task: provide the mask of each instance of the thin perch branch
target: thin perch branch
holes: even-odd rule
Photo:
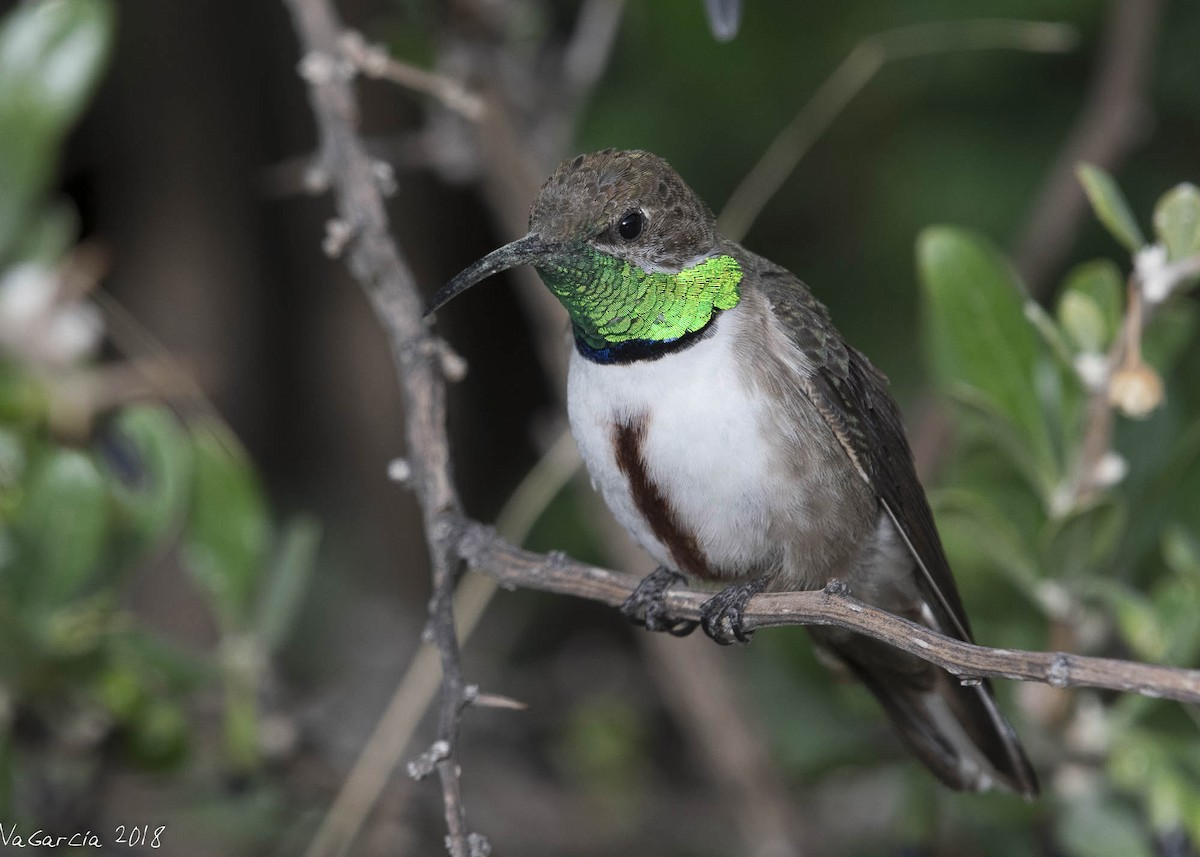
[[[1059,652],[1035,652],[979,646],[941,635],[925,627],[866,604],[850,596],[845,586],[834,581],[823,590],[754,595],[742,619],[747,630],[793,625],[834,626],[872,637],[939,666],[966,681],[994,678],[1044,683],[1057,687],[1094,687],[1200,704],[1200,671]],[[607,570],[574,561],[561,554],[542,555],[516,548],[503,541],[488,527],[462,519],[457,525],[460,555],[472,569],[495,577],[504,588],[523,587],[586,598],[615,606],[622,604],[640,581],[636,576]],[[670,618],[700,620],[702,605],[713,593],[687,589],[671,589],[665,598]]]

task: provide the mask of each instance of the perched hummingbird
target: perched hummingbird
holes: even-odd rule
[[[430,312],[489,275],[530,263],[570,314],[575,344],[568,373],[568,411],[572,431],[595,486],[621,524],[660,564],[621,609],[649,629],[685,633],[695,624],[667,620],[662,593],[682,577],[728,584],[704,606],[702,626],[717,641],[746,640],[741,614],[754,592],[817,589],[836,577],[860,600],[968,642],[969,625],[912,459],[898,410],[886,391],[886,378],[836,331],[825,308],[795,275],[718,234],[711,210],[664,160],[647,152],[606,150],[565,161],[543,185],[531,209],[529,233],[465,269],[433,297]],[[1038,791],[1035,774],[986,682],[966,686],[945,671],[888,645],[845,630],[810,627],[814,642],[866,685],[882,704],[902,737],[937,777],[956,790],[984,790],[998,783],[1029,797]]]

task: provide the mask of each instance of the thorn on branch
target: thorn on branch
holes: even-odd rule
[[[381,77],[386,70],[389,59],[387,52],[380,46],[369,44],[361,33],[355,30],[346,30],[339,39],[340,47],[344,54],[360,68],[367,75],[373,77]]]
[[[315,162],[305,168],[302,179],[302,185],[305,192],[314,195],[322,194],[328,191],[330,187],[330,174],[323,163]]]
[[[469,850],[469,857],[489,857],[492,853],[492,847],[489,841],[485,835],[478,833],[470,833],[467,838],[467,842]]]
[[[412,476],[412,469],[410,464],[406,458],[396,458],[389,462],[387,469],[387,475],[389,480],[400,484],[404,484],[408,483]]]
[[[335,259],[341,256],[354,234],[354,228],[346,221],[338,218],[332,218],[325,223],[326,231],[322,243],[322,250],[330,259]]]
[[[449,742],[444,740],[437,740],[427,750],[418,757],[407,764],[406,769],[409,776],[414,780],[419,781],[431,775],[439,762],[449,758],[451,748]]]
[[[389,198],[395,195],[398,190],[398,183],[396,177],[395,169],[391,163],[383,160],[374,160],[371,165],[372,172],[382,195]]]
[[[464,689],[464,701],[467,705],[484,708],[492,708],[522,711],[528,709],[528,704],[512,698],[497,694],[483,693],[476,684],[469,684]]]
[[[319,86],[325,85],[335,81],[346,81],[352,79],[355,69],[354,65],[331,55],[318,51],[311,51],[302,57],[297,67],[297,71],[301,78],[312,85]]]
[[[464,379],[468,371],[467,361],[460,355],[444,340],[436,337],[433,341],[434,353],[439,363],[439,367],[445,380],[451,383],[458,383]]]

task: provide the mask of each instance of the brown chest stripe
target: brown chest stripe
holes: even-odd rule
[[[717,579],[697,542],[695,535],[680,524],[674,509],[650,477],[643,454],[643,448],[647,426],[647,416],[642,415],[627,423],[614,423],[613,428],[613,442],[617,466],[629,481],[630,489],[635,506],[646,520],[655,536],[666,546],[679,571],[707,580]]]

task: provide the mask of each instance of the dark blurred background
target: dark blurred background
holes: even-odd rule
[[[1198,175],[1200,4],[1186,0],[1008,0],[969,8],[957,2],[747,3],[737,37],[722,44],[710,32],[701,3],[342,0],[343,19],[404,61],[449,75],[506,107],[509,137],[481,132],[431,99],[383,82],[361,82],[362,128],[380,158],[394,165],[398,189],[388,209],[397,240],[427,294],[486,251],[517,236],[536,183],[561,158],[607,146],[647,148],[666,157],[716,212],[775,137],[863,37],[904,25],[961,19],[968,14],[1068,23],[1079,33],[1074,49],[1052,53],[992,50],[946,52],[888,63],[823,134],[754,222],[743,243],[798,273],[829,307],[843,334],[888,373],[912,425],[929,419],[913,246],[920,229],[941,222],[976,228],[1007,250],[1028,249],[1030,221],[1085,110],[1122,117],[1100,154],[1143,219],[1168,187]],[[282,735],[276,753],[250,777],[228,777],[206,750],[213,727],[195,727],[184,772],[132,773],[119,766],[81,819],[106,830],[117,824],[168,824],[163,854],[301,854],[418,647],[429,588],[420,523],[411,493],[387,478],[387,462],[404,455],[402,406],[386,340],[355,282],[321,251],[330,200],[303,192],[315,136],[288,14],[277,1],[118,0],[109,66],[63,153],[56,186],[78,209],[80,238],[104,249],[111,263],[101,287],[164,349],[186,365],[254,461],[276,522],[305,512],[321,521],[321,548],[295,624],[264,674],[263,718]],[[469,681],[530,704],[528,711],[469,711],[461,750],[469,819],[506,855],[752,854],[728,788],[700,745],[715,738],[681,721],[661,665],[613,610],[523,591],[497,595],[464,656]],[[1044,770],[1052,798],[1035,808],[1011,798],[948,796],[907,758],[864,693],[826,677],[799,633],[760,634],[753,646],[715,654],[771,763],[762,774],[792,806],[783,828],[798,848],[760,854],[1089,854],[1056,833],[1055,806],[1072,788]],[[440,330],[470,366],[450,401],[456,476],[470,514],[490,522],[563,424],[561,384],[545,372],[546,329],[529,320],[530,293],[514,279],[481,289],[441,314]],[[141,568],[120,597],[141,625],[199,652],[217,645],[221,628],[184,569],[170,556]],[[350,854],[442,854],[438,788],[396,773]],[[603,511],[577,483],[546,510],[528,543],[606,563]],[[1073,263],[1121,253],[1073,194],[1056,210],[1068,222],[1027,286],[1045,301]],[[1005,637],[1006,616],[1029,605],[1003,587],[976,624],[985,643],[1047,644],[1042,629]],[[615,28],[610,52],[573,92],[553,79],[564,52],[602,41],[607,19]],[[1027,700],[1015,715],[1035,760],[1046,743]],[[1122,56],[1145,71],[1098,95],[1097,83]],[[217,717],[211,689],[187,704],[189,723]],[[1138,853],[1190,854],[1186,841],[1170,852],[1152,823]],[[434,734],[427,716],[403,758],[419,754]],[[585,43],[571,42],[582,13],[599,17]],[[968,609],[975,593],[998,590],[963,581]]]

